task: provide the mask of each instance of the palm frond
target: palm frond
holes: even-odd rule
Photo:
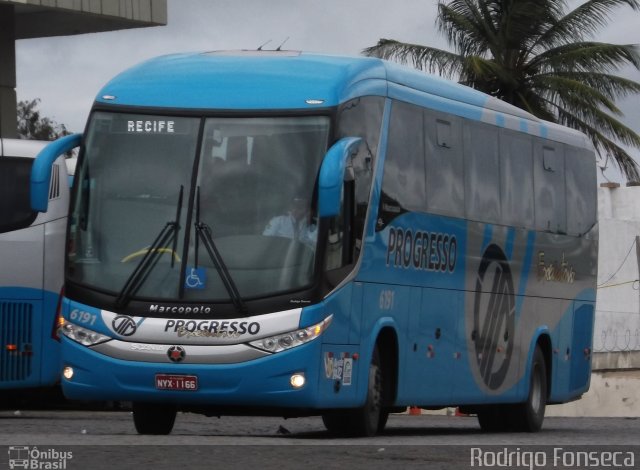
[[[535,75],[535,79],[544,79],[548,76],[552,76],[564,78],[573,81],[581,83],[593,88],[605,96],[610,100],[613,100],[626,97],[630,95],[640,93],[640,83],[634,81],[626,78],[610,74],[593,72],[567,71],[561,71],[552,73]]]
[[[483,56],[494,42],[495,31],[491,23],[483,20],[483,16],[475,2],[468,0],[454,0],[445,5],[442,1],[438,5],[438,16],[437,25],[440,32],[444,34],[448,41],[460,55],[466,56],[470,55]]]
[[[527,68],[536,70],[540,73],[551,71],[594,71],[599,72],[617,70],[624,64],[629,64],[640,69],[640,54],[636,45],[620,45],[596,42],[579,42],[564,45],[548,50],[538,55],[528,64]]]
[[[558,122],[566,126],[579,130],[588,136],[592,142],[597,153],[602,157],[611,157],[618,168],[625,177],[630,181],[640,181],[640,174],[636,162],[628,152],[606,136],[600,132],[598,127],[591,125],[561,108],[558,108]]]
[[[531,82],[531,87],[539,92],[555,96],[555,99],[561,102],[566,103],[570,101],[575,102],[579,102],[579,106],[590,107],[602,107],[617,115],[621,114],[619,109],[610,97],[602,93],[597,89],[584,82],[567,77],[554,74],[545,74],[532,77]]]
[[[623,66],[630,65],[640,71],[640,48],[633,44],[607,44],[589,39],[600,29],[607,24],[613,11],[622,7],[640,10],[640,0],[581,0],[567,13],[567,0],[437,0],[438,16],[436,24],[441,34],[445,36],[455,52],[382,38],[375,46],[363,50],[364,54],[393,60],[453,79],[520,107],[541,118],[577,129],[589,136],[600,154],[612,158],[627,178],[635,180],[639,178],[638,165],[620,145],[626,145],[640,149],[640,136],[616,119],[621,115],[616,100],[640,93],[640,83],[615,75]]]
[[[636,0],[590,0],[578,6],[561,18],[541,35],[537,43],[547,48],[553,47],[570,42],[581,41],[596,34],[599,29],[607,25],[610,15],[615,9],[625,5],[630,7],[634,10],[640,9],[640,1]]]
[[[452,78],[457,77],[462,73],[464,66],[464,59],[459,55],[443,50],[419,45],[403,43],[392,39],[380,39],[376,45],[365,49],[361,52],[365,55],[390,60],[394,60],[403,64],[409,64],[418,69],[431,73],[436,73],[447,78]]]

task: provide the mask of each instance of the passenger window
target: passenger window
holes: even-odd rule
[[[567,211],[567,232],[571,235],[583,235],[596,223],[597,213],[597,187],[594,155],[585,150],[566,146],[565,154],[566,190],[566,205],[571,209]]]
[[[481,123],[466,122],[464,129],[465,192],[465,214],[467,219],[472,220],[491,223],[499,223],[501,212],[500,189],[500,169],[498,129]]]
[[[464,201],[464,163],[462,143],[461,119],[452,116],[445,118],[438,117],[436,113],[425,111],[424,126],[426,165],[426,195],[427,207],[430,212],[457,217],[464,217],[465,212]]]
[[[29,158],[7,157],[0,157],[0,233],[16,230],[27,227],[35,220],[37,214],[31,210],[30,199],[30,177],[33,160]]]
[[[535,229],[541,231],[547,231],[555,233],[566,233],[566,210],[564,164],[564,148],[560,143],[552,147],[537,141],[535,145],[534,170],[535,210]]]
[[[533,160],[533,147],[532,138],[528,135],[502,129],[500,143],[500,194],[502,202],[501,208],[502,212],[501,217],[503,224],[526,228],[533,228],[534,214],[534,197],[533,182],[531,177]]]
[[[401,102],[395,101],[392,108],[389,135],[383,178],[381,203],[377,231],[385,227],[391,220],[405,212],[412,210],[417,211],[422,211],[426,210],[425,197],[425,173],[423,127],[423,113],[421,108]]]

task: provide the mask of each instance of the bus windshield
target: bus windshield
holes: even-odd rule
[[[110,292],[121,306],[132,299],[228,302],[241,306],[243,300],[307,287],[312,283],[316,249],[317,220],[314,193],[316,178],[328,144],[330,121],[328,116],[250,117],[180,117],[103,112],[96,112],[92,116],[86,136],[84,152],[76,172],[76,190],[71,212],[67,269],[67,280],[104,292]]]

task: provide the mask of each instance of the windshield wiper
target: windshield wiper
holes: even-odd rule
[[[169,249],[167,245],[171,244],[171,266],[173,269],[175,256],[177,245],[177,234],[180,228],[179,223],[181,214],[184,188],[181,184],[179,195],[175,221],[167,222],[154,241],[149,247],[141,260],[126,281],[116,300],[116,307],[120,309],[125,307],[128,303],[130,299],[140,288],[144,283],[162,255]]]
[[[207,224],[200,222],[200,189],[198,186],[196,197],[196,216],[195,227],[197,235],[195,242],[195,267],[198,268],[198,253],[199,241],[201,240],[223,283],[238,313],[243,314],[247,314],[247,307],[243,301],[236,285],[224,261],[217,248],[213,238],[211,229]]]

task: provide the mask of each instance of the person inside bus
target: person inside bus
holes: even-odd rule
[[[310,205],[308,199],[298,197],[292,198],[290,209],[287,214],[274,217],[269,222],[263,231],[263,235],[270,236],[278,236],[297,240],[309,246],[314,246],[317,235],[317,228],[316,224],[312,223],[310,213]]]

